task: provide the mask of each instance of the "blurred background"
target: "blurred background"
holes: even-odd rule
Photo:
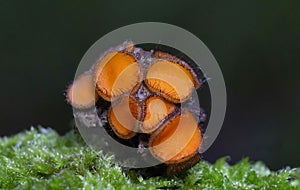
[[[262,1],[254,0],[240,1],[236,0],[222,1],[139,1],[135,0],[127,1],[49,1],[43,0],[34,2],[9,0],[11,1],[0,0],[0,78],[2,85],[0,96],[1,114],[0,136],[10,136],[33,126],[52,127],[62,135],[71,129],[72,113],[71,107],[66,104],[63,94],[66,87],[73,79],[77,66],[87,49],[97,40],[107,33],[122,26],[139,22],[153,21],[170,23],[183,28],[193,33],[205,43],[214,55],[222,70],[227,87],[228,103],[226,118],[221,132],[212,147],[203,155],[205,160],[213,162],[220,157],[229,156],[232,164],[244,157],[249,157],[252,161],[261,160],[273,169],[279,169],[287,166],[300,167],[300,74],[300,47],[300,1]]]

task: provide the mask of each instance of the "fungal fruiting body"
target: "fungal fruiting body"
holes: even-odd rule
[[[138,110],[138,104],[135,99],[129,96],[125,96],[120,99],[116,104],[111,106],[108,113],[108,120],[111,127],[115,134],[120,138],[124,139],[128,139],[132,138],[136,133],[135,132],[137,128]]]
[[[188,65],[188,64],[166,53],[160,52],[156,52],[153,57],[159,59],[153,63],[149,68],[146,75],[145,79],[145,83],[149,89],[159,94],[166,99],[172,102],[177,103],[182,103],[186,101],[191,95],[194,89],[200,88],[200,83],[196,75],[193,71]]]
[[[83,109],[88,108],[95,105],[95,103],[98,99],[98,95],[95,91],[95,87],[93,81],[93,75],[90,73],[85,73],[81,75],[69,86],[66,96],[68,101],[73,107],[80,109]]]
[[[101,109],[101,102],[105,101],[110,103],[107,113],[108,125],[117,138],[128,141],[131,141],[135,136],[144,135],[148,137],[146,145],[153,157],[167,165],[167,175],[176,175],[196,164],[200,159],[200,155],[198,151],[201,146],[202,138],[202,134],[200,124],[192,112],[187,108],[182,108],[182,103],[188,102],[194,91],[199,88],[201,84],[199,78],[191,67],[187,63],[172,55],[159,51],[154,52],[152,51],[148,52],[136,47],[131,43],[126,43],[123,48],[107,52],[96,62],[89,72],[79,76],[68,89],[67,94],[68,102],[74,107],[78,109],[84,109],[94,106],[97,99]]]
[[[121,95],[129,92],[135,88],[137,90],[139,83],[139,75],[140,73],[138,64],[133,56],[123,52],[111,52],[106,55],[96,64],[94,74],[95,72],[95,78],[96,86],[100,96],[104,99],[108,101],[112,101],[112,99]]]
[[[150,138],[149,143],[150,151],[155,157],[163,162],[168,164],[172,164],[185,161],[194,156],[199,148],[201,144],[202,137],[201,136],[201,132],[195,119],[192,114],[188,111],[183,111],[183,113],[179,114],[175,117],[167,121],[165,125],[157,130]]]
[[[175,105],[171,103],[166,101],[162,98],[159,96],[150,96],[144,101],[143,112],[144,113],[141,126],[140,125],[140,130],[144,133],[151,133],[160,127],[162,121],[169,115],[175,111],[176,107]]]

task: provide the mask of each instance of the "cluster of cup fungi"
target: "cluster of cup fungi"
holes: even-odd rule
[[[167,175],[171,176],[180,174],[193,166],[200,161],[201,157],[199,151],[202,141],[202,132],[200,124],[203,120],[196,118],[200,116],[203,118],[203,113],[195,115],[194,110],[187,107],[180,106],[184,103],[191,101],[191,97],[193,92],[202,86],[202,81],[193,68],[186,62],[168,53],[153,50],[147,51],[135,46],[132,42],[125,42],[122,46],[108,51],[86,72],[77,77],[68,88],[66,95],[68,103],[75,109],[84,110],[93,107],[99,107],[103,104],[107,105],[106,115],[109,128],[117,138],[123,141],[130,141],[138,136],[143,137],[143,146],[149,149],[152,156],[159,161],[165,166]],[[140,147],[139,141],[135,146]]]

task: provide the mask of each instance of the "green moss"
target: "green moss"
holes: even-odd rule
[[[144,178],[133,171],[125,171],[120,167],[112,162],[112,157],[94,152],[83,143],[80,137],[72,132],[63,137],[59,136],[56,132],[50,129],[40,128],[38,131],[33,129],[10,138],[0,138],[0,189],[106,189],[156,189],[160,188],[167,189],[270,189],[300,189],[300,172],[295,169],[288,169],[277,172],[270,171],[265,165],[260,162],[252,164],[246,159],[233,166],[228,165],[225,158],[220,159],[213,165],[203,161],[198,164],[184,175],[175,178],[159,177]]]

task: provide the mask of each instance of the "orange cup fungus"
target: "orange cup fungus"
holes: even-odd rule
[[[106,55],[96,64],[94,72],[95,72],[95,77],[96,85],[99,95],[104,99],[108,101],[112,101],[112,99],[117,97],[125,93],[128,93],[135,89],[137,90],[139,86],[140,82],[139,83],[140,76],[139,65],[133,56],[122,52],[111,52]]]
[[[185,62],[169,54],[158,51],[151,54],[150,61],[145,68],[145,63],[141,63],[141,59],[135,53],[135,47],[130,44],[122,50],[112,51],[106,54],[96,63],[88,74],[86,73],[78,77],[68,89],[67,94],[67,101],[74,107],[80,109],[85,109],[94,106],[96,101],[107,101],[111,103],[107,113],[108,123],[114,133],[118,138],[129,141],[135,136],[141,134],[145,134],[149,137],[148,142],[148,147],[152,155],[157,159],[168,166],[167,173],[170,175],[175,175],[186,169],[190,168],[200,160],[200,155],[198,151],[201,146],[202,138],[201,129],[198,122],[189,110],[180,108],[179,104],[187,101],[191,96],[194,90],[200,87],[200,81],[192,68]],[[139,97],[139,91],[142,85],[150,93],[145,97]]]
[[[151,96],[145,100],[143,108],[144,118],[143,116],[141,127],[140,125],[140,130],[144,133],[151,133],[161,126],[161,124],[167,116],[174,112],[176,109],[175,105],[171,103],[166,101],[162,98],[158,96]]]
[[[124,139],[129,139],[136,135],[135,131],[136,131],[137,127],[138,111],[138,105],[135,99],[131,97],[125,96],[120,99],[116,104],[111,106],[108,113],[108,120],[110,125],[114,132],[119,138]]]
[[[194,89],[200,88],[200,83],[196,75],[192,69],[188,65],[188,64],[166,53],[160,52],[156,52],[153,57],[159,59],[153,63],[149,68],[146,75],[145,79],[145,83],[150,90],[159,94],[166,99],[172,102],[177,103],[182,103],[186,101],[191,95]]]
[[[80,109],[84,109],[93,106],[98,99],[98,96],[95,90],[95,87],[93,81],[93,75],[89,73],[85,73],[81,75],[69,86],[66,96],[68,101],[73,107]]]
[[[201,144],[202,139],[201,132],[198,126],[198,124],[193,115],[188,111],[184,111],[184,112],[169,120],[150,137],[149,144],[150,150],[153,155],[159,160],[167,164],[172,164],[185,161],[194,156],[197,152]]]

